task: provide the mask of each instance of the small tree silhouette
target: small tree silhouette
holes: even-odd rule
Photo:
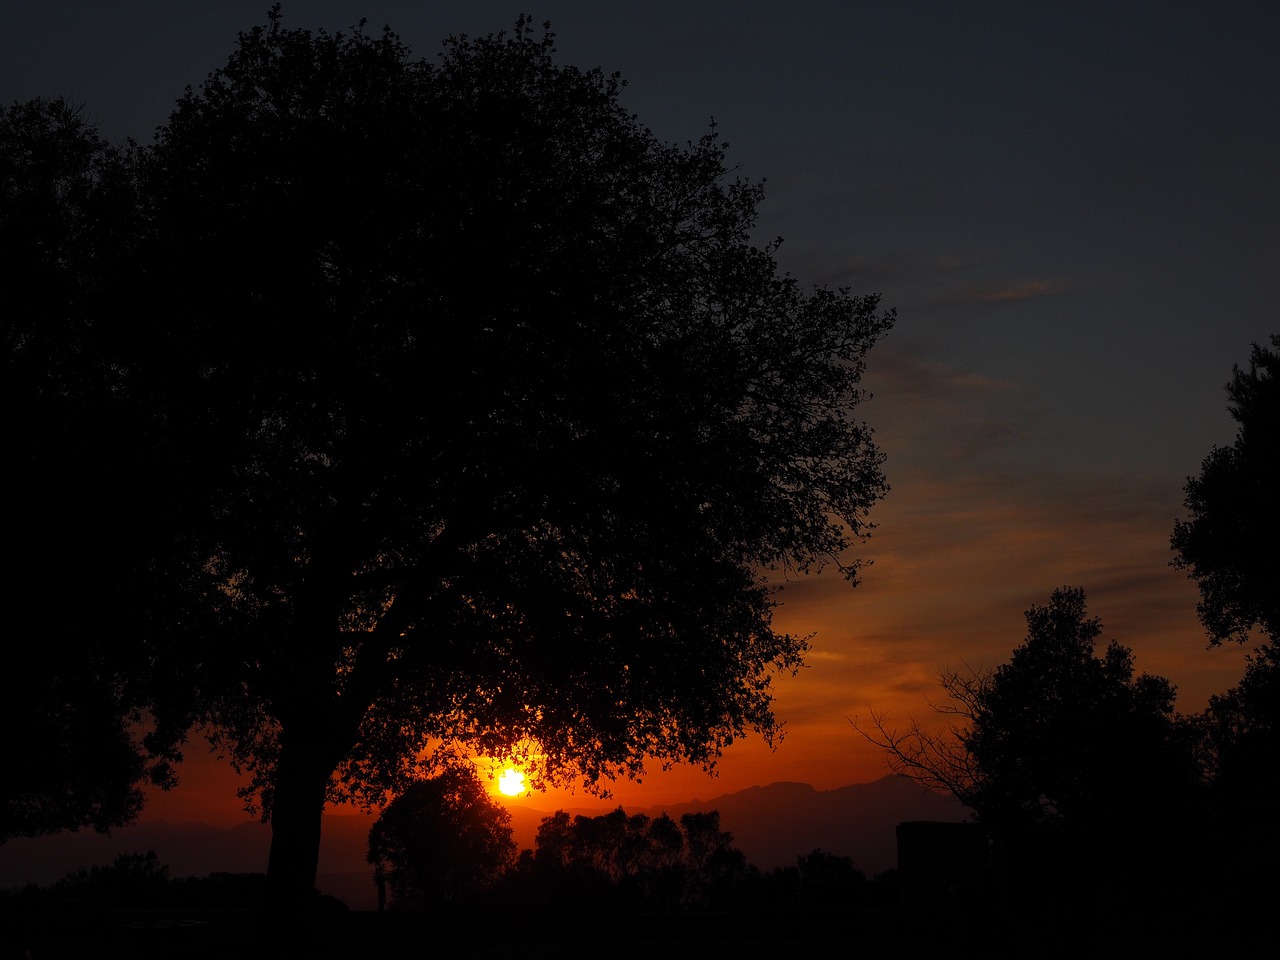
[[[815,850],[796,859],[799,876],[799,896],[803,905],[814,907],[848,907],[862,901],[867,882],[866,874],[856,867],[851,857],[832,854],[820,849]]]
[[[454,765],[436,776],[412,785],[386,808],[370,830],[368,859],[375,867],[375,883],[389,891],[391,904],[396,909],[423,909],[461,901],[486,889],[513,863],[517,846],[512,836],[509,813],[490,798],[472,768]]]
[[[696,909],[729,904],[750,872],[744,853],[734,847],[732,834],[721,830],[718,811],[684,814],[678,823],[666,814],[653,818],[640,814],[628,816],[621,806],[607,815],[572,817],[562,810],[543,819],[537,834],[535,850],[523,865],[528,877],[552,906],[571,904],[577,909]]]

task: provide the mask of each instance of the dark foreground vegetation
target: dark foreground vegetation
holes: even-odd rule
[[[83,957],[417,957],[460,941],[472,949],[535,958],[604,954],[617,957],[769,957],[824,954],[886,958],[983,957],[1270,957],[1270,861],[1263,849],[1242,850],[1189,824],[1159,852],[1134,844],[1102,848],[1071,832],[1040,831],[996,840],[978,823],[913,823],[899,827],[899,867],[868,879],[850,858],[817,850],[796,858],[795,865],[764,871],[748,863],[714,811],[672,818],[628,815],[622,809],[595,818],[558,813],[544,819],[534,849],[504,858],[500,870],[441,853],[439,825],[466,834],[463,821],[427,816],[427,828],[391,845],[394,828],[371,832],[372,875],[390,890],[383,911],[351,911],[341,901],[316,893],[304,913],[284,919],[266,905],[266,875],[233,873],[174,879],[153,853],[121,855],[112,865],[77,870],[51,886],[0,893],[1,959]],[[480,809],[471,813],[499,838],[505,830],[504,818]]]
[[[541,958],[599,955],[628,958],[843,956],[884,958],[991,957],[1269,957],[1273,938],[1261,913],[1247,914],[1243,908],[1216,914],[1208,906],[1193,913],[1119,916],[1104,904],[1019,911],[976,901],[956,903],[923,919],[903,907],[743,904],[712,910],[578,910],[567,904],[551,910],[537,905],[478,902],[420,911],[360,912],[319,897],[309,918],[283,927],[268,920],[257,904],[266,877],[237,875],[183,882],[181,894],[149,900],[101,896],[70,897],[29,890],[0,896],[0,918],[4,932],[0,960],[82,958],[232,958],[285,956],[315,958],[410,958],[463,947],[471,953]]]

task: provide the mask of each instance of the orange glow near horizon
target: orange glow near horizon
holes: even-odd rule
[[[607,798],[589,792],[581,783],[535,786],[527,776],[516,794],[502,788],[505,769],[534,771],[542,760],[537,744],[523,744],[511,754],[474,759],[495,800],[537,811],[637,809],[703,800],[781,781],[801,782],[823,791],[876,780],[889,773],[885,753],[859,735],[849,721],[865,723],[874,710],[898,728],[917,722],[938,729],[949,719],[932,709],[940,697],[939,672],[948,667],[994,668],[1007,661],[1027,633],[1023,610],[1046,601],[1055,586],[1079,585],[1087,592],[1089,614],[1103,619],[1103,642],[1113,638],[1134,651],[1136,669],[1165,677],[1178,686],[1177,710],[1188,715],[1204,710],[1209,697],[1239,683],[1248,648],[1209,648],[1196,617],[1197,587],[1168,563],[1170,518],[1179,515],[1179,484],[1136,477],[1088,485],[1071,476],[1039,477],[1033,485],[1014,477],[1001,483],[972,476],[945,485],[931,480],[942,468],[903,475],[890,498],[877,507],[878,530],[861,553],[874,561],[855,590],[833,572],[794,578],[783,585],[773,626],[780,631],[814,636],[806,669],[774,679],[773,707],[787,734],[774,750],[750,733],[727,747],[714,776],[689,763],[665,769],[655,760],[641,781],[606,782]],[[168,793],[150,787],[141,820],[235,825],[247,819],[236,791],[245,781],[193,737],[176,789]]]

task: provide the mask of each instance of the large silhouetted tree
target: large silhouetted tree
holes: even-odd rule
[[[514,34],[450,40],[437,60],[415,59],[395,36],[286,30],[279,16],[241,36],[227,64],[185,95],[141,161],[146,230],[139,245],[137,311],[149,362],[138,386],[163,412],[173,498],[164,516],[185,568],[186,608],[153,636],[154,668],[190,697],[156,705],[173,729],[196,719],[211,723],[273,826],[269,879],[277,896],[299,896],[314,884],[322,808],[329,799],[377,801],[408,783],[424,750],[443,744],[495,756],[526,746],[534,780],[580,777],[590,784],[641,774],[647,757],[711,765],[726,744],[752,730],[773,738],[770,675],[800,665],[806,640],[773,631],[766,569],[805,570],[831,562],[855,580],[868,509],[887,489],[870,430],[855,418],[866,352],[892,323],[873,298],[799,287],[751,237],[761,187],[733,177],[715,133],[681,147],[662,143],[619,103],[620,79],[555,63],[550,33],[538,38],[523,20]]]
[[[81,109],[64,99],[14,104],[0,111],[0,278],[8,295],[0,316],[0,435],[7,505],[0,573],[7,664],[0,681],[0,726],[6,739],[6,772],[0,790],[0,839],[85,827],[105,830],[132,820],[142,803],[141,783],[149,769],[137,722],[148,696],[142,687],[144,658],[137,636],[158,585],[151,509],[165,489],[149,453],[148,411],[130,388],[137,358],[125,333],[123,299],[132,295],[130,255],[140,231],[131,149],[111,147],[99,137]],[[166,779],[163,767],[151,767],[158,781]]]
[[[1276,491],[1280,489],[1280,335],[1272,335],[1269,346],[1253,344],[1248,372],[1237,366],[1227,387],[1230,414],[1239,426],[1232,446],[1214,448],[1203,461],[1200,476],[1188,478],[1184,489],[1190,518],[1176,522],[1171,542],[1176,555],[1173,562],[1197,582],[1201,596],[1196,609],[1213,645],[1227,640],[1246,641],[1251,630],[1258,628],[1274,641],[1280,642],[1280,512],[1276,508]]]

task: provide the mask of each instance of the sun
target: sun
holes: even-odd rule
[[[499,777],[498,787],[500,792],[507,796],[516,796],[524,791],[525,774],[512,768],[506,768]]]

